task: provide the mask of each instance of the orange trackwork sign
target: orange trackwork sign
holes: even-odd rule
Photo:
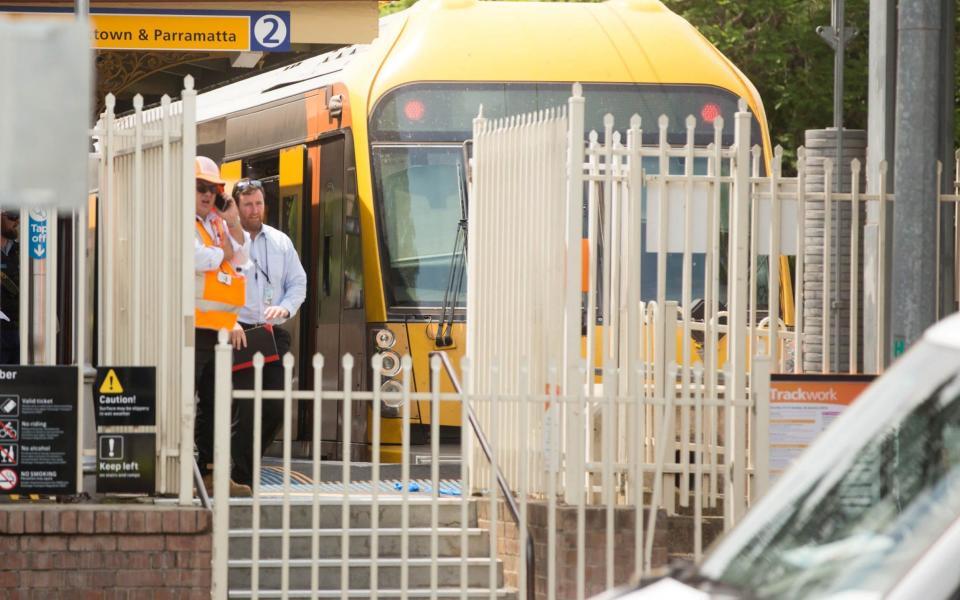
[[[771,479],[778,478],[790,464],[835,418],[839,416],[874,379],[874,375],[827,374],[771,374],[769,438]]]

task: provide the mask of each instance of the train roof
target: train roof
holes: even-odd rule
[[[469,0],[422,0],[403,13],[403,20],[395,36],[382,35],[370,55],[382,55],[379,61],[390,65],[379,70],[370,84],[370,103],[391,89],[408,81],[437,81],[465,79],[483,81],[628,82],[713,85],[724,88],[759,104],[759,98],[749,81],[725,57],[690,24],[657,0],[611,0],[602,3],[506,2]],[[372,76],[368,73],[345,73],[350,84]]]
[[[367,46],[349,46],[338,50],[306,59],[285,67],[242,80],[198,95],[197,102],[197,121],[202,122],[266,103],[292,96],[317,88],[325,84],[324,80],[334,78],[357,52],[365,50]]]
[[[748,80],[692,26],[657,0],[612,0],[602,3],[510,2],[467,0],[422,0],[409,9],[380,19],[380,36],[370,44],[349,46],[198,95],[197,120],[202,122],[276,100],[295,96],[340,80],[361,91],[370,105],[392,88],[411,81],[474,80],[478,81],[637,82],[717,85],[747,98],[753,109],[762,112],[759,96]]]

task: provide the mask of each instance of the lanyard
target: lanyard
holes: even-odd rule
[[[255,256],[252,259],[256,268],[255,273],[255,278],[258,279],[261,272],[264,275],[268,285],[271,284],[269,273],[269,250],[265,232],[262,228],[258,238],[262,237],[264,240],[264,255],[263,260],[266,270],[260,265],[260,263]]]
[[[219,246],[223,233],[209,214],[207,218],[201,218],[198,214],[197,219],[201,225],[210,236],[215,246]]]

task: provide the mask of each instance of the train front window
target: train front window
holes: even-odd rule
[[[440,307],[450,274],[451,257],[456,240],[457,224],[461,215],[461,197],[462,150],[460,146],[394,146],[374,148],[375,183],[379,204],[383,261],[391,306],[400,307]]]
[[[453,83],[414,83],[397,88],[378,101],[371,116],[370,127],[371,141],[388,143],[407,142],[459,142],[472,137],[472,125],[482,105],[484,118],[497,118],[566,106],[571,93],[571,83],[513,83],[457,82]],[[692,115],[698,120],[694,132],[696,145],[705,145],[714,141],[713,124],[718,116],[724,118],[723,145],[733,144],[734,117],[739,99],[730,91],[708,85],[614,84],[587,83],[582,86],[586,109],[586,131],[593,129],[603,133],[603,117],[608,113],[614,116],[616,129],[624,133],[632,115],[639,114],[645,142],[657,142],[658,117],[665,115],[669,118],[668,141],[672,144],[683,144],[686,138],[686,117]],[[762,144],[759,121],[752,118],[751,144]]]
[[[462,142],[472,137],[472,124],[482,106],[484,118],[496,118],[566,106],[572,87],[567,83],[436,82],[407,84],[386,94],[374,107],[369,122],[377,225],[383,243],[381,256],[387,302],[394,308],[439,308],[447,284],[460,210],[457,166],[462,162]],[[687,139],[686,116],[693,114],[697,119],[693,141],[699,147],[714,142],[714,121],[723,116],[722,144],[733,144],[733,122],[739,99],[728,90],[706,85],[614,84],[587,83],[582,86],[586,104],[586,131],[603,131],[604,114],[614,115],[614,126],[624,137],[632,115],[639,114],[645,143],[656,143],[658,117],[665,113],[669,119],[667,138],[671,145],[683,145]],[[681,300],[683,259],[680,253],[668,254],[666,299]],[[656,298],[656,254],[644,247],[642,295],[646,301]],[[695,253],[692,259],[692,300],[704,294],[705,255]],[[761,143],[760,122],[752,120],[751,143]],[[671,159],[670,173],[683,173],[683,158]],[[656,173],[659,166],[655,160],[644,160],[645,172]],[[694,171],[705,173],[706,159],[696,159]],[[726,245],[726,222],[721,222],[720,246]],[[726,277],[721,273],[719,293],[723,299]],[[725,273],[725,263],[721,260],[720,271]]]

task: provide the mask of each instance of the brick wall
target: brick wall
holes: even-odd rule
[[[577,507],[568,505],[557,505],[556,560],[557,598],[576,598],[577,570]],[[606,590],[606,510],[601,507],[586,507],[585,514],[585,587],[587,597]],[[616,507],[614,521],[614,584],[621,584],[630,581],[634,568],[635,510],[631,507]],[[498,556],[504,562],[504,578],[507,586],[518,587],[519,549],[519,532],[504,503],[500,501],[498,506],[497,533]],[[535,539],[536,598],[546,598],[548,557],[547,503],[531,501],[528,505],[528,527]],[[666,531],[666,516],[661,513],[655,535],[652,562],[654,567],[665,566],[667,558]],[[487,529],[491,527],[489,501],[481,499],[478,503],[478,526]]]
[[[210,511],[197,508],[142,506],[49,506],[7,506],[0,507],[0,599],[58,599],[82,600],[98,598],[116,600],[209,599],[211,582],[212,519]]]

